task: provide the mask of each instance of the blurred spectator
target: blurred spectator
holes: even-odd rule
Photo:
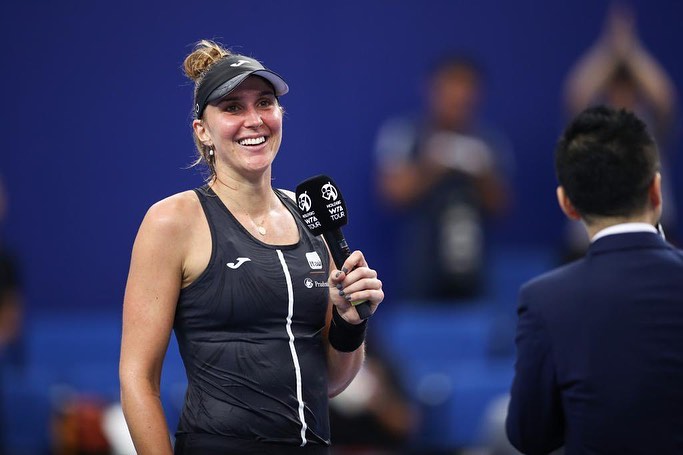
[[[484,283],[485,221],[488,217],[502,214],[508,205],[509,192],[504,177],[511,164],[509,149],[500,134],[483,125],[478,114],[481,98],[482,73],[478,65],[469,57],[449,56],[439,61],[429,75],[427,83],[426,110],[422,115],[391,118],[380,127],[376,143],[379,190],[382,200],[398,216],[397,263],[397,292],[402,298],[425,299],[449,299],[475,296],[482,292]]]
[[[0,356],[3,361],[9,356],[14,355],[9,352],[19,337],[21,326],[21,289],[18,266],[16,258],[7,248],[0,234]],[[2,224],[7,208],[7,198],[1,179],[0,181],[0,227]]]
[[[112,403],[103,411],[102,421],[103,431],[108,443],[111,447],[111,455],[128,455],[136,453],[135,448],[126,423],[121,404],[119,403]]]
[[[416,430],[418,423],[418,415],[416,409],[410,401],[401,381],[397,370],[384,351],[379,348],[375,339],[367,343],[366,361],[356,377],[346,390],[334,398],[330,400],[330,423],[332,439],[332,455],[358,455],[407,454],[410,441]]]
[[[104,414],[107,406],[103,399],[96,396],[84,395],[73,392],[65,398],[56,403],[51,423],[52,435],[52,454],[57,455],[110,455],[112,450],[104,430]]]
[[[600,37],[577,62],[569,72],[565,85],[565,104],[568,116],[572,118],[589,105],[604,104],[617,108],[623,108],[633,112],[643,119],[654,136],[660,152],[664,199],[664,212],[662,216],[662,224],[669,240],[675,240],[677,225],[675,201],[670,187],[671,181],[668,174],[676,114],[676,88],[665,70],[645,47],[638,37],[634,12],[626,5],[614,3],[610,8]],[[564,259],[569,260],[582,256],[588,246],[588,239],[582,226],[577,222],[568,223]]]
[[[0,382],[4,377],[3,372],[8,365],[18,365],[22,359],[22,352],[20,343],[22,306],[21,287],[17,262],[14,255],[9,251],[3,241],[2,233],[0,230]],[[5,217],[8,199],[0,179],[0,228]],[[3,422],[4,412],[3,403],[0,401],[0,453],[5,453],[4,434],[7,425]],[[0,384],[0,392],[4,391],[4,384]]]

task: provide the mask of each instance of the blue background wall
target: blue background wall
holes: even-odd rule
[[[275,185],[288,188],[314,173],[327,172],[337,180],[347,197],[351,218],[346,233],[352,247],[362,247],[380,270],[384,267],[379,227],[386,227],[375,211],[372,151],[375,131],[385,116],[415,108],[420,102],[420,82],[427,64],[450,49],[470,51],[479,57],[489,73],[485,111],[489,119],[505,130],[514,144],[517,170],[513,183],[516,194],[515,211],[500,227],[497,238],[503,244],[553,244],[557,240],[562,218],[555,206],[551,150],[563,123],[560,102],[561,82],[571,64],[597,38],[608,3],[588,0],[566,2],[518,1],[349,1],[330,4],[308,1],[105,2],[75,1],[45,2],[30,0],[0,5],[0,32],[3,60],[1,95],[4,107],[0,129],[0,174],[4,176],[12,200],[5,231],[7,242],[23,256],[29,306],[85,309],[120,306],[134,234],[148,206],[162,197],[202,183],[198,171],[185,169],[195,155],[189,127],[192,87],[180,72],[182,60],[199,38],[214,37],[241,52],[255,56],[287,77],[292,91],[282,99],[287,111],[284,142],[274,168]],[[642,39],[680,85],[683,80],[683,61],[681,57],[683,2],[662,0],[635,1]]]
[[[608,2],[591,0],[555,1],[519,0],[431,0],[318,2],[266,0],[261,1],[141,2],[70,1],[46,2],[27,0],[0,4],[1,79],[0,170],[11,198],[8,218],[3,229],[4,241],[21,256],[31,339],[29,346],[50,346],[57,351],[33,355],[39,379],[36,390],[59,379],[56,369],[97,358],[71,379],[97,382],[102,376],[110,379],[106,384],[115,394],[119,317],[131,248],[138,225],[149,205],[166,196],[203,183],[197,169],[186,169],[195,153],[190,131],[192,86],[181,72],[182,60],[197,40],[213,37],[242,53],[254,56],[286,77],[292,91],[282,99],[286,111],[284,140],[273,173],[275,186],[293,189],[298,182],[316,173],[328,173],[341,185],[350,211],[350,224],[345,230],[351,246],[363,249],[374,267],[386,278],[387,304],[395,300],[386,252],[389,224],[378,208],[373,179],[373,145],[376,129],[387,116],[416,109],[421,103],[420,83],[428,64],[448,50],[468,51],[480,59],[488,73],[485,116],[506,132],[515,147],[516,171],[512,182],[516,203],[510,216],[496,227],[494,245],[531,257],[558,244],[563,219],[555,204],[552,148],[564,122],[560,95],[563,79],[573,63],[599,35]],[[679,87],[683,87],[683,61],[681,57],[683,2],[673,0],[635,0],[641,38],[669,72]],[[544,262],[525,269],[509,257],[498,263],[496,274],[505,284],[497,297],[514,305],[516,287]],[[451,327],[438,311],[434,318],[416,320],[420,328],[397,321],[408,342],[421,334],[434,333],[429,321],[441,320],[440,338],[431,345],[448,344]],[[510,370],[509,357],[503,367],[505,373],[496,390],[506,388]],[[107,314],[108,323],[92,323],[84,314]],[[59,335],[75,326],[88,327],[87,334]],[[682,159],[676,159],[672,176],[680,175]],[[673,180],[678,200],[682,201],[680,180]],[[93,340],[109,345],[103,355]]]

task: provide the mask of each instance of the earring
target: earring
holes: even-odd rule
[[[215,150],[211,149],[209,151],[209,156],[212,157],[214,156],[214,151]]]

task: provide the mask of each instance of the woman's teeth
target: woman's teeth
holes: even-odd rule
[[[256,138],[248,138],[238,141],[239,144],[244,146],[247,145],[257,145],[261,144],[265,142],[265,137],[260,137]]]

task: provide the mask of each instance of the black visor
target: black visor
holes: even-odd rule
[[[276,96],[285,95],[289,89],[285,81],[277,74],[267,69],[256,60],[242,55],[231,55],[213,66],[209,70],[202,80],[196,94],[194,110],[195,118],[201,118],[206,105],[213,101],[221,99],[232,91],[250,75],[256,75],[265,79],[273,85]]]

